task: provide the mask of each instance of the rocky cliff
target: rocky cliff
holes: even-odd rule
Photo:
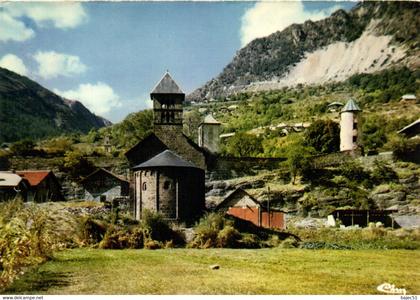
[[[294,24],[281,31],[262,38],[256,39],[240,50],[233,59],[216,78],[212,79],[188,96],[189,100],[199,101],[222,97],[240,91],[276,89],[286,86],[292,86],[298,84],[320,84],[333,81],[342,81],[357,73],[371,73],[397,65],[404,65],[414,69],[419,67],[419,38],[418,34],[420,6],[419,2],[364,2],[358,4],[350,11],[338,10],[329,17],[316,22],[308,21],[302,24]]]

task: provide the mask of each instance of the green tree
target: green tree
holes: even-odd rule
[[[331,153],[339,151],[340,135],[340,131],[339,127],[337,123],[331,120],[318,120],[313,122],[305,132],[304,137],[304,145],[310,147],[314,148],[318,153]]]
[[[76,151],[67,151],[64,156],[64,163],[62,167],[62,170],[69,173],[70,176],[74,178],[81,178],[91,173],[96,169],[92,162],[89,161],[86,156],[79,151],[75,150]]]
[[[254,135],[249,134],[242,132],[236,133],[233,137],[229,139],[226,145],[225,149],[226,153],[232,155],[236,157],[255,157],[262,153],[263,153],[262,138]]]
[[[295,184],[295,179],[296,181],[297,176],[301,176],[305,179],[311,179],[312,175],[313,168],[311,160],[311,156],[313,153],[313,149],[299,145],[289,150],[287,162],[288,167],[292,177],[292,184]]]
[[[33,141],[28,139],[24,139],[26,140],[19,141],[11,145],[10,149],[13,154],[19,156],[25,156],[30,155],[33,153],[35,145]]]

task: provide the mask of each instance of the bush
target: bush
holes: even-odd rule
[[[171,229],[170,225],[168,223],[161,214],[145,210],[142,215],[141,226],[143,229],[145,239],[150,240],[154,240],[160,242],[164,242],[172,240],[175,244],[179,245],[184,243],[184,242],[180,234]]]
[[[69,173],[72,178],[80,178],[88,175],[93,172],[96,168],[87,158],[87,156],[83,154],[79,151],[67,151],[65,154],[63,167],[61,165],[61,170]]]
[[[358,162],[354,161],[348,161],[340,165],[339,170],[340,174],[348,179],[348,180],[353,181],[360,183],[365,180],[369,179],[370,177],[369,173],[365,171],[361,165]]]
[[[238,247],[239,243],[238,241],[241,239],[241,235],[238,230],[236,230],[233,226],[229,225],[226,225],[222,230],[218,232],[217,239],[217,246],[221,248],[234,248]]]
[[[108,226],[106,223],[100,220],[96,219],[92,217],[88,217],[84,219],[83,219],[80,226],[81,226],[81,233],[84,243],[89,244],[95,244],[101,242],[107,232]]]
[[[379,184],[385,182],[394,182],[398,181],[398,176],[396,172],[389,165],[384,162],[383,162],[376,160],[374,162],[374,168],[371,175],[373,180],[375,184]]]
[[[59,237],[56,233],[55,229],[51,222],[47,211],[41,209],[34,205],[26,206],[19,200],[12,200],[5,203],[0,203],[0,288],[6,286],[13,280],[23,267],[43,262],[49,258],[53,250],[60,248]]]
[[[216,213],[209,213],[202,217],[199,222],[195,227],[195,231],[196,235],[190,244],[191,247],[196,248],[209,248],[218,246],[218,235],[221,230],[227,225],[231,225],[232,224],[227,224],[227,220],[224,218],[222,214]]]
[[[410,139],[402,138],[394,141],[391,145],[391,147],[393,151],[393,155],[395,159],[403,161],[410,161],[419,163],[420,161],[420,140],[418,139]]]
[[[101,242],[99,243],[99,247],[103,249],[139,249],[143,248],[144,244],[144,237],[142,228],[137,227],[133,229],[129,230],[112,226],[110,226]]]

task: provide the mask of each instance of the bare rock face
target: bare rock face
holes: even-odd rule
[[[331,81],[342,81],[357,73],[370,73],[388,68],[395,65],[407,66],[414,69],[420,64],[418,35],[420,7],[419,2],[360,2],[349,12],[342,10],[337,11],[327,18],[316,22],[308,21],[302,24],[293,24],[283,30],[262,38],[256,39],[240,50],[233,59],[216,78],[211,79],[203,86],[186,97],[190,100],[201,101],[226,96],[241,91],[250,91],[276,89],[301,83],[308,84],[320,84]]]

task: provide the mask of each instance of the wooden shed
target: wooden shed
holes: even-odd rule
[[[129,182],[110,172],[105,169],[100,168],[89,175],[81,181],[81,183],[85,191],[84,194],[84,200],[100,201],[103,202],[107,201],[111,201],[116,198],[127,197],[129,196]]]
[[[28,181],[29,185],[27,197],[27,201],[43,202],[50,201],[65,201],[61,191],[61,186],[53,172],[49,170],[27,170],[23,171],[18,171],[15,173]]]
[[[225,212],[226,214],[251,222],[255,225],[260,227],[269,228],[284,229],[286,228],[285,219],[285,213],[281,211],[269,209],[263,205],[257,200],[241,188],[238,188],[227,196],[216,208],[216,210]]]

